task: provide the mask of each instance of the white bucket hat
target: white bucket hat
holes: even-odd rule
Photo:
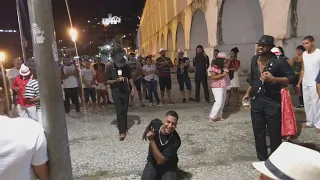
[[[162,51],[166,51],[166,49],[165,48],[161,48],[159,52],[161,53]]]
[[[24,76],[28,76],[30,74],[30,70],[29,67],[25,66],[25,64],[22,64],[19,71],[20,75]]]
[[[275,47],[271,49],[271,52],[278,56],[282,55],[282,54],[279,48]]]
[[[220,52],[219,54],[218,52],[217,58],[221,58],[226,59],[227,58],[227,54],[224,52]]]
[[[276,151],[272,153],[268,160],[261,162],[254,162],[253,165],[259,172],[273,179],[278,180],[320,180],[320,153],[318,152],[301,146],[286,142],[283,142]]]

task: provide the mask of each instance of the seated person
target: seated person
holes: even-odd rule
[[[181,144],[181,141],[179,136],[175,129],[176,129],[177,124],[179,116],[175,111],[168,111],[165,115],[163,121],[156,119],[152,120],[144,134],[142,138],[149,141],[149,151],[147,159],[147,163],[144,169],[141,180],[176,180],[177,174],[177,169],[178,159],[177,152]]]

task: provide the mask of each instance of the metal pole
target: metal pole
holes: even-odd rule
[[[49,161],[50,175],[50,179],[55,180],[73,180],[68,137],[67,131],[65,112],[63,103],[62,94],[60,70],[55,61],[58,61],[57,54],[57,50],[55,46],[54,31],[54,25],[53,20],[51,0],[28,0],[30,22],[32,29],[32,35],[33,49],[39,84],[40,94],[41,94],[40,99],[42,112],[42,116],[44,123],[44,127],[48,142]]]
[[[16,0],[16,6],[17,12],[18,22],[20,35],[21,45],[23,57],[24,62],[28,61],[27,60],[27,57],[26,50],[24,46],[24,43],[25,39],[23,33],[23,27],[21,17],[20,4],[19,0]]]

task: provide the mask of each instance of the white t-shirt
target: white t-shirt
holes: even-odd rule
[[[158,76],[156,74],[152,73],[153,74],[145,75],[144,79],[147,81],[151,81],[152,79],[157,80],[158,80]],[[155,69],[157,68],[153,65],[152,65],[149,67],[148,65],[144,65],[143,67],[143,71],[148,72],[157,70]]]
[[[78,83],[78,82],[77,78],[73,75],[69,76],[68,78],[64,79],[63,80],[63,88],[75,88],[79,86]],[[71,65],[69,66],[63,66],[63,70],[65,75],[72,74],[75,70],[76,72],[76,68],[75,65]]]
[[[20,74],[18,69],[16,69],[15,67],[13,68],[8,71],[8,75],[7,75],[9,79],[13,79],[18,75]]]
[[[16,118],[12,119],[5,116],[0,116],[0,180],[32,180],[37,179],[32,169],[32,165],[37,166],[45,164],[48,160],[47,151],[47,142],[45,136],[44,131],[41,125],[37,122],[31,119],[23,118]]]
[[[88,84],[90,84],[95,76],[96,74],[94,70],[90,69],[83,68],[81,71],[82,80],[83,84],[83,88],[90,88],[94,87],[94,83],[92,86],[88,87],[84,84],[84,82]]]
[[[320,69],[320,50],[318,49],[317,49],[311,54],[309,54],[306,50],[303,54],[304,72],[304,74],[302,84],[306,86],[315,86],[316,84],[316,82],[315,81]]]

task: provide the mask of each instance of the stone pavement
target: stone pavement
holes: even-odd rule
[[[148,143],[142,140],[142,133],[151,120],[155,118],[162,118],[167,110],[176,110],[180,116],[177,129],[182,140],[182,144],[178,153],[180,159],[179,166],[182,171],[180,179],[207,180],[252,180],[258,173],[251,167],[251,162],[256,161],[254,142],[249,112],[243,109],[230,108],[226,108],[225,121],[213,124],[208,122],[207,118],[211,108],[212,104],[202,103],[197,104],[193,102],[182,104],[176,81],[173,86],[176,105],[166,105],[163,107],[151,107],[147,106],[144,108],[137,106],[130,109],[128,123],[129,121],[129,134],[123,143],[118,140],[118,133],[115,120],[116,118],[114,108],[110,107],[98,113],[89,112],[80,117],[69,115],[67,120],[73,171],[76,180],[139,180],[145,164],[148,148]],[[314,129],[304,129],[298,139],[305,142],[315,142],[319,143],[319,135],[316,134]],[[297,112],[298,121],[303,119],[303,113]]]

